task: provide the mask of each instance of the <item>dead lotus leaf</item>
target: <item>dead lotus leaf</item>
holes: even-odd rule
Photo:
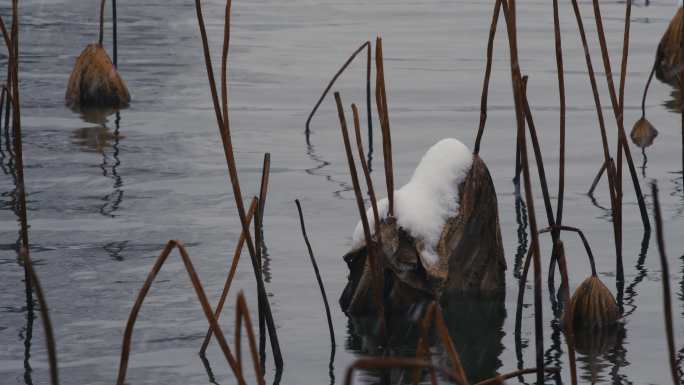
[[[682,72],[684,63],[684,51],[682,43],[684,42],[684,7],[678,7],[678,11],[671,21],[658,46],[656,56],[656,76],[659,80],[679,88],[680,76]]]
[[[130,101],[130,95],[126,86],[105,50],[101,45],[93,43],[87,46],[78,57],[68,82],[65,98],[67,106],[76,110],[95,107],[107,107],[122,108],[127,106]]]
[[[569,306],[572,312],[572,325],[574,330],[595,330],[614,325],[620,317],[620,312],[616,300],[608,288],[602,283],[598,277],[593,276],[588,278],[577,288],[570,301]]]
[[[650,122],[645,118],[641,118],[635,123],[631,132],[630,136],[634,144],[643,149],[650,146],[654,141],[658,134],[658,132]]]

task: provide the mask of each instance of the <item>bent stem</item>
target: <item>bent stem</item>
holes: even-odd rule
[[[317,263],[314,256],[312,248],[307,235],[305,224],[300,202],[297,198],[295,201],[298,210],[301,228],[302,232],[307,248],[312,266],[313,266],[315,275],[320,289],[324,304],[326,313],[331,341],[331,346],[334,351],[336,345],[333,325],[329,306],[326,293]]]
[[[391,133],[389,119],[387,98],[384,75],[384,71],[382,43],[382,39],[377,36],[376,43],[376,55],[375,59],[376,63],[376,101],[378,113],[380,120],[383,144],[383,152],[387,192],[388,196],[388,218],[394,218],[394,189],[393,166],[392,152]]]
[[[207,298],[201,283],[188,254],[182,242],[175,240],[170,240],[157,258],[138,295],[129,316],[124,333],[119,370],[116,385],[124,385],[127,371],[130,352],[133,329],[144,300],[147,295],[154,280],[173,249],[178,249],[185,268],[188,273],[205,316],[215,334],[220,347],[229,365],[233,371],[240,385],[246,384],[241,372],[240,366],[231,352],[222,330],[215,317]]]

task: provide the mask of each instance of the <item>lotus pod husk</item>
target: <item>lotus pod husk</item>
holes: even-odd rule
[[[684,63],[684,51],[682,43],[684,42],[684,8],[678,6],[678,10],[671,21],[658,46],[656,56],[655,71],[656,77],[661,81],[679,88],[679,77],[683,70],[682,66]]]
[[[649,147],[654,141],[658,134],[658,132],[650,122],[645,118],[640,118],[634,125],[632,130],[630,134],[631,139],[635,145],[643,149]]]
[[[92,43],[85,48],[77,59],[69,79],[65,96],[66,105],[75,110],[109,107],[114,108],[122,108],[128,106],[130,99],[130,95],[126,86],[105,50],[100,44]]]
[[[459,212],[447,220],[436,248],[439,260],[435,265],[426,268],[421,259],[422,244],[403,229],[392,219],[381,219],[380,230],[382,245],[377,246],[377,251],[383,270],[384,279],[383,298],[388,307],[399,310],[410,308],[418,302],[442,298],[446,294],[489,295],[502,293],[505,289],[505,274],[506,266],[499,223],[496,193],[488,170],[485,164],[478,156],[474,156],[472,166],[463,182],[459,186]],[[349,268],[348,282],[339,301],[344,312],[351,315],[360,315],[375,311],[371,290],[373,279],[367,256],[368,250],[365,246],[345,254],[344,258]]]
[[[614,297],[608,288],[595,276],[591,276],[581,283],[573,295],[570,300],[569,307],[572,312],[572,327],[574,331],[592,331],[615,325],[620,316],[619,308]]]

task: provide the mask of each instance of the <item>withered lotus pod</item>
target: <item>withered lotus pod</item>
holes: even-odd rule
[[[581,283],[570,300],[569,307],[572,313],[572,328],[576,331],[588,331],[595,330],[614,325],[618,320],[620,316],[620,310],[614,297],[610,291],[600,280],[597,276],[591,276]]]
[[[679,88],[679,78],[684,69],[684,51],[683,47],[684,37],[684,8],[679,6],[666,31],[662,37],[657,49],[655,68],[656,77],[661,81],[665,82]]]
[[[120,108],[128,106],[130,99],[130,95],[126,86],[112,62],[105,49],[100,44],[92,43],[85,48],[77,59],[73,70],[70,76],[65,97],[66,105],[71,108],[77,110],[89,108],[101,108],[105,107]]]
[[[631,132],[630,136],[634,144],[638,146],[643,149],[644,148],[649,147],[657,136],[658,132],[648,120],[644,116],[635,123]]]
[[[409,309],[418,302],[439,299],[447,301],[450,296],[475,295],[500,295],[505,289],[505,273],[506,267],[499,223],[496,192],[487,167],[479,156],[473,155],[471,164],[457,187],[458,210],[443,225],[439,239],[434,248],[437,260],[427,264],[425,253],[426,247],[423,240],[415,238],[409,230],[401,227],[395,218],[384,218],[381,212],[380,237],[382,243],[376,252],[382,266],[385,285],[383,291],[385,306],[400,311]],[[375,308],[372,296],[372,273],[368,260],[368,249],[364,242],[361,247],[354,249],[344,256],[350,271],[347,284],[340,299],[340,304],[344,312],[351,315],[361,315],[373,312]]]

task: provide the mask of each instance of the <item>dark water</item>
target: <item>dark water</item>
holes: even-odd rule
[[[21,2],[21,87],[27,188],[32,254],[46,293],[57,342],[63,384],[111,384],[115,381],[124,324],[136,295],[156,255],[169,238],[186,242],[209,296],[216,301],[240,230],[211,106],[193,1],[119,1],[119,68],[133,95],[132,105],[117,117],[82,117],[63,107],[63,92],[76,55],[97,37],[97,5],[95,1],[37,0]],[[264,228],[268,253],[264,272],[285,359],[284,384],[330,384],[328,335],[321,300],[298,226],[294,198],[302,200],[312,243],[331,299],[335,302],[346,281],[346,267],[341,258],[350,245],[352,229],[358,220],[332,99],[326,100],[314,122],[310,148],[303,136],[305,118],[328,78],[362,41],[383,34],[397,185],[405,183],[423,152],[437,140],[451,135],[472,146],[479,116],[479,100],[492,1],[358,1],[296,0],[285,2],[263,0],[235,2],[229,69],[233,136],[244,195],[256,195],[263,152],[271,152],[273,164]],[[530,290],[526,299],[518,351],[514,332],[517,286],[515,256],[519,243],[513,175],[514,125],[507,47],[501,27],[496,44],[488,125],[481,154],[490,167],[499,196],[500,217],[508,265],[505,303],[472,303],[447,309],[452,334],[473,381],[535,363]],[[625,325],[610,338],[617,345],[601,353],[578,354],[579,375],[585,383],[670,383],[662,315],[660,269],[653,239],[642,254],[642,227],[633,191],[627,177],[624,203]],[[158,277],[137,323],[128,378],[130,384],[206,384],[212,381],[197,353],[207,325],[179,259],[173,257]],[[562,2],[561,16],[568,99],[568,162],[564,223],[584,228],[594,249],[601,278],[615,293],[614,250],[605,181],[599,185],[596,203],[585,194],[602,159],[597,120],[571,5]],[[27,311],[22,269],[17,262],[18,221],[13,212],[12,162],[3,138],[0,229],[0,384],[48,384],[46,351],[41,323]],[[667,110],[672,98],[670,87],[654,81],[648,102],[648,116],[660,131],[640,180],[644,189],[652,178],[659,180],[669,256],[678,348],[684,343],[684,238],[684,200],[680,116]],[[550,1],[519,1],[519,37],[522,70],[530,76],[529,92],[542,142],[550,186],[556,191],[558,150],[558,101]],[[659,38],[675,9],[674,1],[664,0],[634,6],[625,113],[628,130],[639,115],[640,98]],[[340,383],[348,363],[376,350],[362,320],[349,321],[334,302],[332,308],[338,347],[333,365],[335,382]],[[563,379],[569,382],[567,355],[545,292],[544,320],[547,365],[561,366]],[[625,4],[606,0],[601,4],[615,70],[619,64]],[[572,289],[590,274],[581,243],[569,234],[565,239]],[[363,102],[364,65],[357,63],[338,84],[346,103]],[[220,47],[224,2],[206,1],[205,12],[216,60]],[[256,309],[252,268],[246,260],[240,264],[233,294],[244,288],[251,308]],[[207,353],[214,377],[219,384],[235,383],[219,351],[214,344]],[[581,4],[596,68],[602,70],[590,1]],[[416,331],[398,323],[396,353],[411,354]],[[616,134],[603,73],[598,74],[613,152]],[[232,342],[233,299],[222,320]],[[544,223],[540,188],[534,186],[539,223]],[[377,382],[377,373],[367,372],[356,379],[360,383]],[[545,266],[550,252],[549,238],[542,237]],[[645,163],[640,151],[632,146],[636,164]],[[269,361],[268,380],[275,374]]]

